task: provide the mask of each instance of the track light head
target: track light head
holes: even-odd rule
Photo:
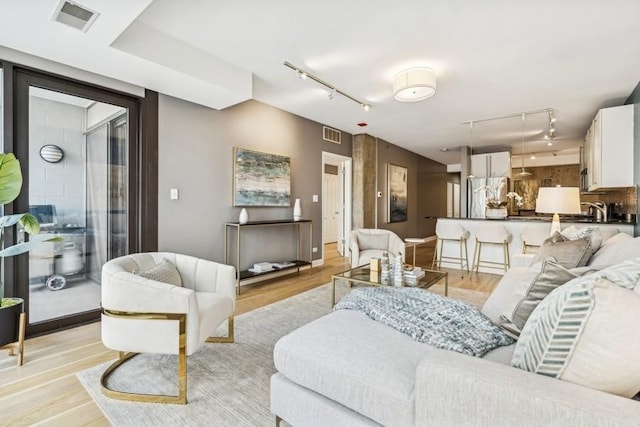
[[[307,79],[307,74],[304,72],[300,70],[297,70],[296,73],[298,77],[298,78],[303,80]]]
[[[362,107],[364,111],[369,111],[371,108],[372,107],[368,104],[364,104],[363,102]]]

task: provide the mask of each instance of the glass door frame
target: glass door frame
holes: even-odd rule
[[[128,253],[138,252],[141,246],[140,213],[141,188],[140,183],[140,99],[127,94],[116,92],[84,83],[25,69],[16,69],[14,76],[13,146],[10,150],[5,142],[5,151],[12,151],[20,161],[24,180],[20,197],[9,207],[11,212],[27,212],[29,203],[29,88],[32,86],[90,99],[100,102],[121,106],[128,110],[128,137],[129,141],[128,156],[129,201],[128,206]],[[8,269],[9,277],[5,274],[8,283],[14,284],[13,294],[25,299],[25,310],[29,308],[29,294],[28,253],[15,257],[5,259],[13,262],[13,268]],[[32,335],[94,321],[100,320],[100,308],[91,311],[54,319],[33,325],[28,325],[27,334]]]

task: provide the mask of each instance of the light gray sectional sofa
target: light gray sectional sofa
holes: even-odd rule
[[[516,344],[498,348],[479,358],[440,349],[414,341],[409,337],[358,312],[347,310],[338,310],[308,324],[280,339],[274,348],[274,361],[278,372],[271,379],[271,410],[277,417],[296,427],[311,426],[550,426],[640,426],[640,402],[566,381],[529,372],[510,366]],[[640,257],[640,237],[600,235],[599,249],[591,258],[589,266],[596,270],[626,260]],[[513,309],[515,289],[535,267],[510,268],[484,306],[482,312],[498,324],[504,312]],[[637,364],[628,369],[640,371]]]

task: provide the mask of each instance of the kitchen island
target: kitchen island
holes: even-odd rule
[[[501,220],[462,218],[437,218],[438,222],[448,221],[457,223],[470,233],[468,241],[469,264],[471,269],[476,242],[475,238],[477,229],[480,224],[489,223],[502,225],[511,233],[512,237],[509,243],[509,251],[512,265],[518,264],[519,254],[523,254],[523,243],[522,234],[525,230],[544,236],[549,234],[551,227],[551,217],[528,217],[516,216]],[[577,219],[573,218],[571,220],[565,219],[561,220],[561,229],[565,229],[571,226],[582,228],[589,226],[597,226],[603,229],[613,229],[634,236],[634,224],[622,222],[605,223],[597,222],[584,218]],[[489,259],[502,262],[502,247],[498,245],[483,245],[482,251],[483,259]],[[454,241],[444,241],[443,250],[444,256],[459,256],[459,244]],[[491,268],[480,267],[478,271],[496,274],[504,274],[503,270]],[[442,260],[442,267],[460,269],[460,264]]]

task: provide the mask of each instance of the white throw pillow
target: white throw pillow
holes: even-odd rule
[[[182,286],[182,282],[181,277],[175,265],[165,258],[163,258],[162,261],[149,270],[134,273],[142,277],[160,282],[171,284],[177,286]]]
[[[618,233],[607,241],[602,246],[592,257],[589,262],[589,265],[596,266],[605,266],[615,264],[625,260],[640,257],[640,237],[634,238],[625,233]]]
[[[621,287],[603,277],[595,282],[579,282],[562,286],[553,291],[534,311],[527,322],[517,343],[512,362],[514,367],[556,378],[625,397],[633,397],[640,389],[640,327],[640,295]]]
[[[550,257],[541,262],[533,265],[529,268],[529,274],[526,279],[519,282],[512,292],[519,297],[518,303],[513,307],[508,307],[501,317],[508,323],[512,323],[515,327],[515,331],[510,329],[511,332],[517,335],[517,331],[521,330],[529,317],[538,304],[552,291],[556,288],[589,271],[589,267],[582,267],[575,269],[567,269],[559,264],[554,258]],[[532,272],[536,274],[531,276]]]

